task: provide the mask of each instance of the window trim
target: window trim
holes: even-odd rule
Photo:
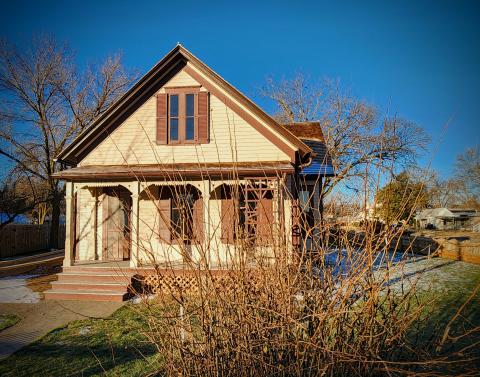
[[[200,91],[201,86],[177,87],[168,87],[164,88],[167,96],[167,145],[173,145],[177,146],[184,145],[195,145],[200,144],[198,133],[198,115],[199,111],[198,104],[198,94]],[[178,121],[178,140],[171,140],[170,135],[170,95],[178,95],[178,108],[179,112],[177,117]],[[186,106],[186,97],[188,93],[194,95],[194,137],[191,141],[186,139],[186,127],[187,123]]]

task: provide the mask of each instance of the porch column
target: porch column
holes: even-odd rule
[[[211,189],[210,180],[203,180],[202,193],[204,209],[203,211],[204,225],[204,241],[203,246],[204,258],[203,262],[208,266],[210,264],[211,256],[210,254],[212,245],[211,242],[211,236],[213,232],[211,228],[213,225],[210,216],[210,191]]]
[[[139,239],[139,201],[140,187],[140,183],[141,182],[137,181],[132,184],[132,208],[131,231],[131,246],[130,263],[130,267],[138,267]]]
[[[72,261],[74,260],[74,256],[75,228],[75,220],[76,216],[75,211],[75,201],[74,186],[72,182],[66,181],[66,212],[65,219],[66,223],[65,238],[65,252],[63,264],[64,267],[72,266]]]

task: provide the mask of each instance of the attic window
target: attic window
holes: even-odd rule
[[[208,98],[208,93],[198,90],[201,88],[167,88],[165,94],[159,94],[157,97],[157,144],[199,144],[208,142],[208,111],[209,107]]]

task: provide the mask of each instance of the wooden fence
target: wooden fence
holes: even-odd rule
[[[22,224],[9,224],[0,230],[0,259],[48,249],[49,247],[48,243],[50,231],[50,226],[47,224],[40,225]],[[65,241],[65,226],[60,226],[59,231],[59,248],[63,248]]]

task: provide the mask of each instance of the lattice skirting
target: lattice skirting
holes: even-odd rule
[[[197,294],[201,292],[214,292],[219,289],[224,293],[228,292],[232,293],[237,290],[247,290],[253,294],[257,289],[258,272],[249,272],[240,274],[230,270],[219,270],[204,272],[183,270],[185,271],[179,271],[171,270],[167,272],[161,272],[145,275],[136,275],[133,279],[133,288],[137,293],[188,294]]]

